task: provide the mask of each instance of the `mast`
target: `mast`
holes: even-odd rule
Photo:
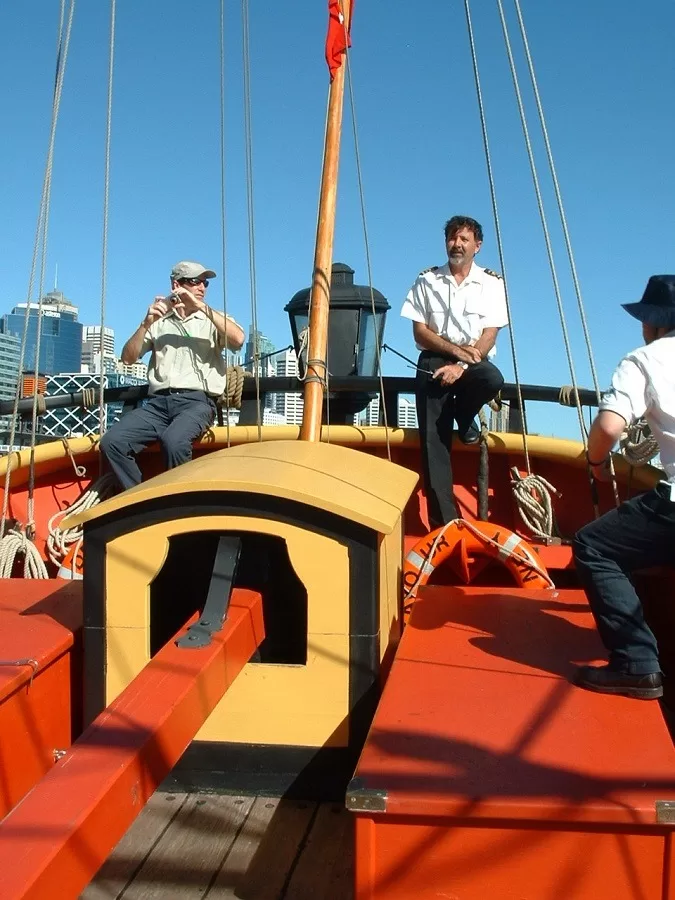
[[[336,71],[330,86],[319,208],[312,283],[310,295],[310,309],[308,355],[308,372],[305,380],[303,420],[299,439],[316,442],[320,440],[324,388],[327,371],[326,358],[332,258],[336,208],[337,187],[346,64],[344,60]],[[345,32],[349,33],[352,0],[340,0]]]

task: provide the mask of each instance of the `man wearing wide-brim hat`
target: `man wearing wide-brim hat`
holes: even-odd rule
[[[657,275],[650,278],[640,302],[624,304],[626,310],[641,322],[645,345],[628,354],[613,373],[611,388],[603,396],[588,438],[588,461],[595,479],[608,480],[610,452],[627,425],[644,417],[658,443],[665,477],[655,488],[630,500],[581,529],[574,539],[574,555],[577,572],[588,597],[598,630],[609,655],[608,666],[584,666],[577,671],[576,683],[587,689],[641,699],[655,699],[662,696],[663,690],[656,639],[645,620],[642,605],[630,580],[631,573],[641,568],[671,563],[675,550],[675,275]]]

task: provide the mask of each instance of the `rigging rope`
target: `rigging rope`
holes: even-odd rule
[[[355,153],[355,159],[366,260],[368,281],[371,303],[371,310],[373,318],[376,359],[380,390],[380,410],[385,430],[387,456],[388,462],[392,460],[384,381],[382,370],[381,349],[380,343],[381,339],[375,305],[370,248],[367,227],[361,163],[359,147],[354,95],[349,52],[347,48],[344,55],[346,67],[347,82],[349,94]],[[343,14],[343,24],[345,32],[345,48],[349,45],[345,18]]]
[[[219,38],[220,60],[220,183],[221,221],[221,266],[222,276],[223,310],[226,321],[228,316],[226,273],[226,212],[225,163],[225,118],[226,114],[225,101],[225,0],[220,0],[220,33]],[[231,442],[229,413],[226,409],[225,413],[226,439],[226,446],[230,448]],[[226,347],[226,358],[229,362],[229,348]],[[226,389],[229,397],[229,385],[226,381]],[[240,395],[237,409],[241,407],[241,397]]]
[[[102,246],[100,321],[99,346],[100,358],[99,389],[99,437],[103,436],[106,426],[106,407],[104,397],[106,378],[104,359],[104,334],[106,307],[108,240],[109,206],[110,160],[114,63],[116,20],[116,0],[110,0],[110,27],[108,73],[106,122],[104,178],[103,219]],[[104,459],[100,455],[99,460],[101,467]]]
[[[556,200],[575,293],[586,347],[592,379],[598,405],[600,404],[601,394],[590,334],[570,236],[561,192],[539,90],[525,25],[519,0],[514,1],[518,22],[539,119]],[[610,460],[610,468],[615,504],[619,505],[618,488],[613,464]]]
[[[476,91],[478,104],[489,185],[498,252],[504,283],[505,297],[509,322],[509,337],[518,401],[521,413],[523,426],[521,431],[523,443],[523,449],[527,471],[531,475],[531,468],[527,438],[528,431],[525,406],[523,400],[521,383],[519,373],[514,331],[514,325],[508,288],[503,245],[496,193],[482,93],[478,65],[470,7],[470,0],[464,0],[465,11]]]
[[[57,58],[50,130],[41,197],[32,257],[18,368],[19,374],[16,387],[10,427],[9,446],[13,447],[15,439],[18,410],[25,360],[25,355],[32,297],[39,253],[42,245],[43,252],[41,286],[44,281],[44,253],[48,222],[48,208],[50,196],[55,137],[75,6],[75,0],[70,0],[70,7],[64,37],[65,0],[61,0],[59,27],[57,45]],[[34,466],[35,435],[37,416],[37,385],[38,365],[36,361],[33,413],[33,432],[31,438],[29,481],[29,499],[28,520],[32,522],[33,514]],[[2,514],[0,521],[0,534],[4,533],[9,504],[9,494],[12,467],[8,464],[5,475]],[[38,347],[42,330],[41,325],[42,296],[38,308],[37,333],[37,341]]]
[[[246,180],[247,208],[249,248],[249,266],[251,301],[251,316],[253,336],[253,369],[255,380],[258,441],[262,441],[262,413],[260,401],[260,382],[259,359],[260,354],[258,340],[257,303],[254,215],[251,106],[249,32],[249,7],[248,0],[242,0],[244,108]]]

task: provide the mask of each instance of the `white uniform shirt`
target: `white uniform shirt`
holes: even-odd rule
[[[466,278],[458,286],[448,264],[421,273],[408,293],[401,311],[402,316],[416,322],[426,324],[431,330],[457,345],[467,345],[478,339],[485,328],[500,328],[508,324],[508,318],[503,280],[499,276],[491,274],[474,262]],[[493,357],[496,351],[494,346],[487,355]],[[420,350],[425,349],[417,345]]]
[[[642,417],[646,419],[659,446],[662,463],[669,482],[675,482],[675,330],[669,334],[628,354],[620,363],[612,376],[611,387],[601,398],[600,409],[612,411],[620,415],[629,424]]]
[[[140,355],[153,351],[148,367],[149,395],[155,394],[160,389],[173,388],[201,390],[214,397],[220,396],[224,392],[226,383],[226,363],[222,354],[226,342],[209,317],[201,311],[196,311],[182,319],[173,309],[150,326],[145,335]]]

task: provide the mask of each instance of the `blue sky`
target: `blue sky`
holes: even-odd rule
[[[650,274],[675,270],[673,123],[675,5],[669,0],[653,0],[646,12],[627,2],[521,0],[562,190],[601,383],[605,385],[618,358],[641,341],[639,327],[618,305],[639,298]],[[409,323],[399,318],[400,303],[419,270],[444,261],[442,222],[458,212],[481,220],[487,235],[478,262],[499,269],[462,1],[428,0],[397,4],[357,0],[351,59],[373,281],[391,304],[385,340],[408,356],[414,355]],[[114,93],[106,324],[115,328],[118,348],[141,319],[153,295],[166,291],[170,266],[180,258],[196,258],[221,273],[219,25],[219,0],[143,0],[142,4],[118,0]],[[250,3],[250,31],[256,274],[259,327],[281,347],[290,340],[284,304],[310,281],[328,80],[323,51],[328,11],[323,0],[276,3]],[[564,384],[570,381],[547,259],[495,2],[474,2],[472,10],[496,181],[520,374],[524,383]],[[98,323],[101,291],[101,248],[109,3],[77,4],[56,143],[46,287],[51,289],[57,264],[60,287],[80,308],[83,323]],[[25,300],[48,135],[59,6],[57,0],[26,0],[1,6],[0,115],[5,129],[0,154],[2,192],[0,313]],[[226,2],[226,277],[228,310],[248,328],[251,318],[244,142],[241,3]],[[580,384],[591,385],[579,320],[512,3],[505,2],[549,218]],[[360,284],[367,281],[350,112],[346,103],[334,259],[351,265]],[[574,411],[538,406],[529,413],[531,429],[574,437],[579,432]],[[507,334],[501,334],[498,359],[508,381],[514,375]],[[385,374],[412,374],[399,359],[384,354]],[[209,290],[212,305],[222,305],[222,277]]]

